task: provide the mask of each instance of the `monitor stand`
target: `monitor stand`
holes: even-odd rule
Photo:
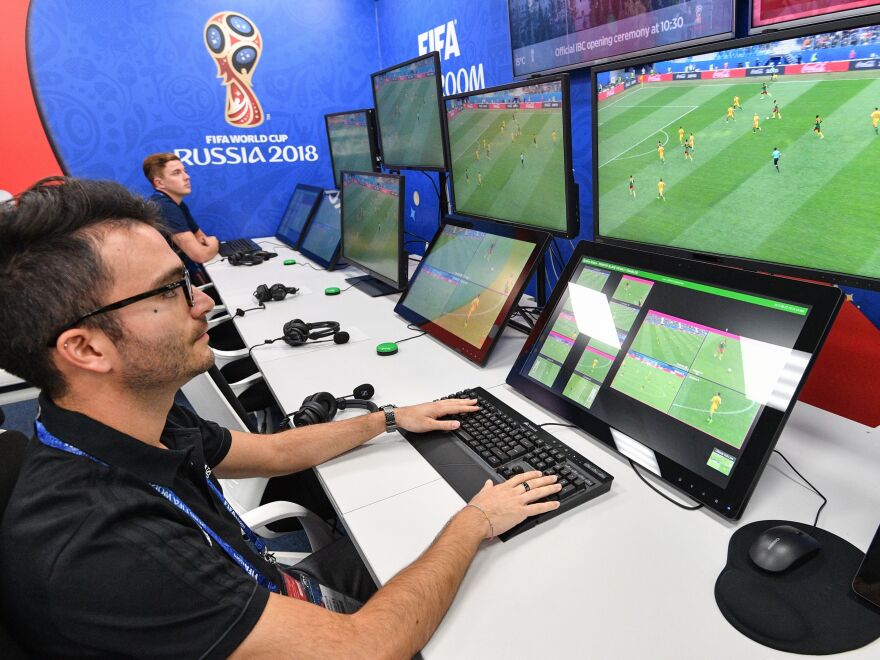
[[[400,292],[402,289],[396,288],[383,282],[375,277],[368,275],[346,278],[345,282],[362,291],[372,297],[378,297]]]

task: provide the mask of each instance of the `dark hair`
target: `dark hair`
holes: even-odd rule
[[[52,359],[48,343],[65,324],[105,304],[103,297],[111,284],[109,267],[102,260],[98,249],[106,229],[143,223],[163,231],[163,226],[158,206],[133,194],[118,183],[61,177],[49,177],[38,182],[15,198],[0,204],[0,309],[5,309],[3,324],[4,341],[0,342],[0,367],[41,389],[52,399],[65,394],[67,384]],[[83,325],[98,328],[116,342],[123,337],[122,330],[112,313],[98,315],[83,321]]]
[[[165,166],[169,162],[181,159],[175,154],[170,152],[164,152],[149,155],[145,158],[142,165],[143,172],[152,187],[155,178],[161,175]]]

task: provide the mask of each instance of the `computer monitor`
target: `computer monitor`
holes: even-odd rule
[[[755,32],[810,23],[814,24],[819,21],[878,12],[879,0],[752,0],[750,32]]]
[[[339,266],[339,260],[341,236],[341,200],[339,195],[325,191],[310,219],[300,246],[300,252],[326,269],[331,270]]]
[[[667,61],[640,60],[593,68],[593,141],[594,229],[595,239],[760,270],[878,290],[880,286],[880,225],[877,221],[880,191],[875,181],[877,132],[872,124],[880,123],[880,98],[873,90],[880,85],[880,25],[861,26],[851,19],[833,24],[840,29],[816,34],[815,28],[797,28],[728,42],[722,47],[697,47]],[[862,45],[834,46],[852,41],[869,42]]]
[[[403,176],[368,172],[354,172],[342,171],[342,257],[351,264],[367,272],[366,276],[347,278],[347,282],[374,297],[397,292],[405,288],[407,283],[408,258],[403,248],[403,200],[405,193],[405,181]]]
[[[452,159],[452,202],[455,213],[492,219],[540,229],[559,235],[573,237],[579,233],[577,196],[572,174],[569,78],[564,74],[523,83],[516,83],[449,97],[445,101]]]
[[[445,115],[443,110],[440,62],[438,52],[432,52],[371,75],[381,153],[383,163],[388,169],[446,170],[448,161]]]
[[[842,292],[834,287],[766,275],[622,247],[584,241],[578,245],[506,381],[530,399],[566,419],[683,492],[726,517],[738,520],[771,452],[842,301]]]
[[[376,171],[378,154],[377,150],[374,123],[373,109],[363,109],[324,115],[335,185],[338,190],[341,185],[341,170],[358,171]]]
[[[519,300],[537,261],[548,245],[550,238],[547,232],[478,220],[446,216],[395,309],[403,317],[473,362],[483,365],[504,328],[514,306]]]
[[[276,237],[291,248],[298,250],[303,232],[315,206],[319,201],[323,192],[322,188],[304,184],[297,184],[276,231]]]
[[[656,0],[636,2],[625,0],[508,0],[508,12],[514,77],[521,77],[543,72],[593,64],[639,53],[656,52],[685,43],[694,44],[731,36],[734,28],[734,0]]]

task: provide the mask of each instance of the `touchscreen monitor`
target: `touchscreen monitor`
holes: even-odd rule
[[[707,506],[731,518],[739,518],[842,300],[842,293],[835,288],[752,273],[613,246],[581,242],[508,377],[508,383],[542,405],[563,416]]]
[[[276,237],[293,249],[299,249],[301,238],[306,225],[313,210],[320,199],[323,189],[318,187],[298,183],[293,193],[283,216],[276,231]]]
[[[330,271],[337,267],[340,250],[341,230],[341,199],[339,195],[325,192],[322,196],[309,222],[303,239],[300,246],[300,252]]]

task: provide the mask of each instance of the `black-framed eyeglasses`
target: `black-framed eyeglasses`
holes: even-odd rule
[[[49,348],[54,347],[60,334],[71,328],[75,327],[83,321],[93,316],[120,309],[145,299],[172,291],[178,288],[182,288],[188,307],[195,307],[194,296],[189,273],[184,269],[183,276],[180,280],[158,287],[149,291],[132,296],[107,305],[82,316],[73,322],[65,326],[55,334],[48,344]]]

